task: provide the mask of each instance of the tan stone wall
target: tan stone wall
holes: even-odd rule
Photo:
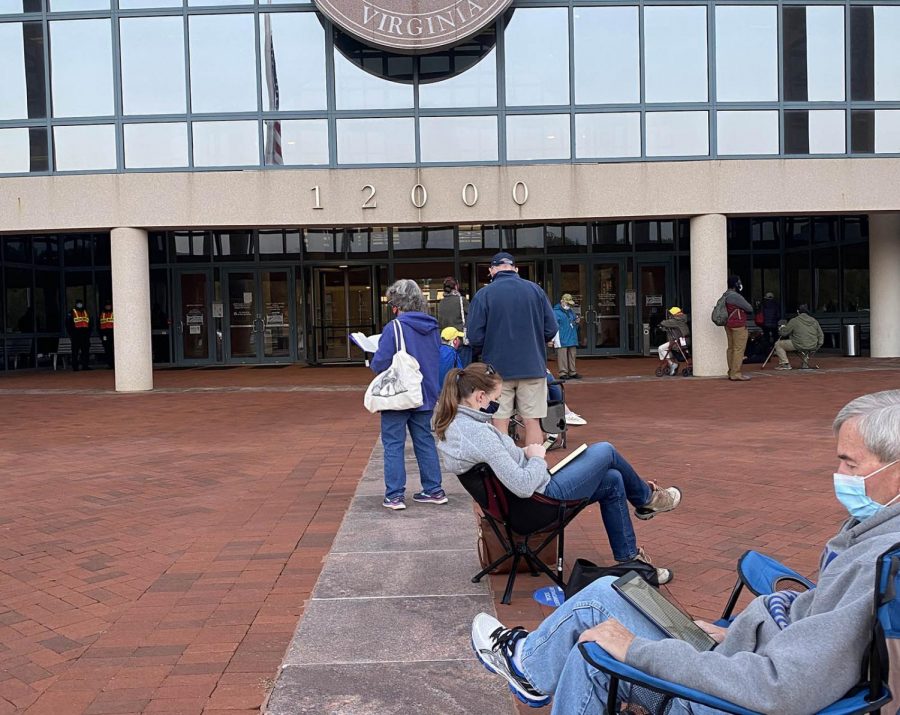
[[[479,223],[635,217],[669,217],[718,213],[728,215],[886,212],[900,210],[900,159],[860,159],[691,161],[656,163],[549,165],[439,168],[248,171],[31,177],[0,179],[0,232],[96,229],[119,227],[168,228],[321,226]],[[410,191],[419,183],[428,191],[423,208],[415,207]],[[528,198],[521,206],[513,200],[513,187],[520,181],[527,185]],[[469,184],[465,201],[472,203],[476,186],[479,199],[470,207],[463,202],[463,187]],[[371,191],[373,186],[375,208],[362,208]],[[322,209],[314,209],[316,185]],[[517,198],[522,203],[524,186],[519,184]],[[422,204],[421,191],[415,201]]]

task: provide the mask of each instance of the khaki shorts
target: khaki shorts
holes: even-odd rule
[[[499,419],[508,419],[515,413],[524,418],[544,418],[547,414],[547,407],[548,391],[546,378],[534,378],[503,381],[500,399],[500,406],[494,416]]]

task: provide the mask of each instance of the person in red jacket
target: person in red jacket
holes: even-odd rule
[[[740,277],[732,274],[728,279],[728,289],[725,296],[728,319],[725,326],[728,343],[727,355],[728,363],[728,379],[734,381],[746,381],[752,379],[747,375],[742,374],[742,366],[748,338],[747,319],[753,315],[753,307],[740,293],[743,288]]]

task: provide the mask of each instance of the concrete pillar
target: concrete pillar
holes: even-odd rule
[[[115,377],[116,390],[124,392],[153,390],[150,305],[148,233],[144,230],[132,228],[114,228],[111,233],[111,265],[114,317]]]
[[[898,306],[900,306],[900,214],[874,214],[869,216],[869,266],[870,288],[870,357],[900,357],[900,321],[898,321]]]
[[[713,307],[726,288],[728,267],[727,260],[727,218],[720,214],[694,216],[690,222],[691,317],[691,338],[694,375],[700,376],[723,376],[727,374],[726,354],[727,340],[724,329],[712,323],[710,317]]]

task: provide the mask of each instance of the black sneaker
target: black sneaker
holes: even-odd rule
[[[439,489],[431,493],[420,492],[413,495],[413,501],[420,503],[425,503],[441,505],[448,503],[448,499],[443,489]]]
[[[499,675],[507,681],[510,691],[522,702],[531,707],[542,707],[548,704],[552,698],[539,692],[515,666],[513,662],[513,656],[516,642],[528,634],[522,627],[507,628],[495,618],[485,613],[480,613],[473,620],[471,642],[476,654],[481,663],[491,672]]]
[[[582,379],[582,376],[578,373],[577,372],[569,375],[567,379],[572,380]]]

